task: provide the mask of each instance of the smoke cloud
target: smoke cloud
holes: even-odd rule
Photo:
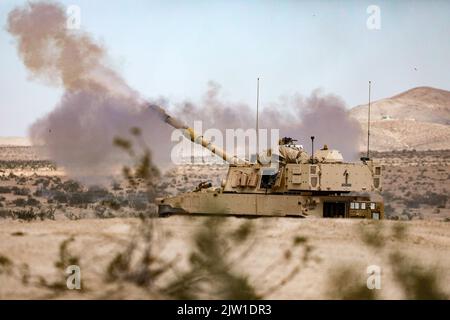
[[[259,117],[259,127],[267,129],[280,129],[280,135],[294,138],[306,148],[310,145],[310,136],[314,136],[318,146],[326,144],[331,148],[340,150],[346,160],[353,160],[358,158],[361,129],[357,121],[349,116],[344,101],[336,95],[324,94],[320,90],[316,90],[306,97],[298,94],[291,97],[285,97],[262,108]],[[177,117],[181,117],[192,125],[195,120],[203,119],[203,128],[216,128],[224,132],[228,128],[240,128],[244,129],[255,128],[255,109],[245,104],[221,100],[221,88],[219,84],[211,81],[208,85],[208,89],[200,104],[185,102],[177,106],[173,112]]]
[[[18,52],[33,79],[64,88],[65,92],[54,110],[34,123],[29,130],[31,141],[35,144],[44,145],[48,157],[66,169],[71,176],[80,177],[106,176],[125,163],[124,154],[113,145],[113,139],[118,136],[124,138],[130,137],[129,128],[140,127],[145,141],[152,149],[154,161],[160,165],[170,163],[171,134],[172,129],[160,119],[160,114],[148,108],[148,102],[137,92],[128,86],[124,79],[109,65],[106,49],[95,41],[85,32],[67,29],[64,9],[61,5],[45,2],[31,2],[9,13],[7,29],[17,40]],[[315,91],[308,97],[297,95],[266,106],[260,113],[260,128],[279,128],[282,135],[294,137],[306,146],[311,135],[315,136],[319,144],[327,143],[331,148],[340,149],[346,158],[354,158],[357,153],[360,130],[359,124],[348,116],[344,102],[338,97]],[[245,104],[225,101],[220,97],[220,85],[210,81],[207,91],[200,103],[183,102],[175,104],[171,111],[182,120],[191,123],[195,120],[203,120],[203,129],[214,128],[222,130],[229,128],[255,128],[255,109]]]
[[[116,136],[124,138],[130,137],[129,128],[137,126],[143,130],[143,136],[157,151],[159,146],[166,145],[169,150],[170,129],[159,117],[158,113],[149,109],[143,98],[125,82],[123,78],[108,65],[106,49],[98,44],[87,34],[80,31],[74,31],[66,29],[66,16],[63,7],[57,4],[44,2],[32,2],[9,13],[7,30],[17,39],[19,54],[30,73],[31,77],[52,85],[64,87],[65,91],[61,100],[54,110],[33,124],[28,131],[33,144],[44,145],[48,157],[66,169],[70,174],[79,178],[106,176],[120,167],[126,161],[124,153],[113,145],[113,141]],[[155,161],[162,163],[169,159],[168,152],[153,153]]]

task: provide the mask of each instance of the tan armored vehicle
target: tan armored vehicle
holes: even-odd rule
[[[344,162],[341,153],[326,146],[310,155],[291,138],[280,139],[278,154],[268,151],[260,155],[255,163],[235,157],[216,147],[185,125],[165,113],[162,109],[158,109],[166,122],[176,128],[183,130],[184,135],[193,142],[200,144],[229,163],[228,173],[221,187],[212,187],[210,183],[202,183],[193,191],[175,196],[157,199],[160,216],[176,213],[191,214],[269,216],[327,217],[384,219],[384,207],[382,202],[371,201],[370,197],[357,194],[381,191],[381,167],[368,158],[361,158],[360,162],[354,163]]]

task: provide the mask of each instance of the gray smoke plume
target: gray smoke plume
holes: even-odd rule
[[[34,144],[44,145],[48,157],[66,169],[73,177],[91,177],[106,176],[125,163],[124,153],[112,144],[114,137],[130,138],[129,128],[140,127],[145,141],[152,149],[154,162],[161,165],[170,163],[171,135],[172,129],[160,119],[160,114],[148,108],[148,103],[136,91],[129,87],[122,77],[110,67],[105,49],[83,31],[66,29],[66,16],[62,5],[45,2],[31,2],[10,12],[7,29],[17,40],[19,54],[32,77],[48,84],[64,87],[65,92],[61,100],[54,110],[34,123],[29,130],[30,138]],[[319,144],[327,143],[331,148],[340,149],[347,158],[354,158],[357,150],[360,131],[358,123],[348,117],[344,103],[340,98],[315,91],[308,97],[296,96],[266,106],[261,113],[260,128],[279,128],[282,135],[298,138],[299,142],[307,146],[310,136],[315,135]],[[188,123],[202,119],[204,129],[213,128],[224,130],[228,128],[255,128],[255,109],[245,104],[225,101],[220,96],[220,85],[210,82],[209,87],[200,104],[185,102],[174,106],[173,114]]]
[[[66,29],[66,16],[63,7],[57,4],[44,2],[32,2],[16,9],[9,13],[7,30],[17,39],[19,54],[32,77],[50,84],[63,87],[65,92],[61,100],[54,110],[32,125],[29,131],[32,144],[44,145],[48,157],[63,167],[72,175],[78,177],[95,177],[107,175],[124,164],[124,153],[113,145],[113,141],[116,136],[128,139],[130,127],[140,127],[143,131],[143,136],[154,149],[169,143],[170,128],[159,119],[159,114],[148,109],[145,102],[136,91],[129,87],[122,77],[115,72],[108,64],[106,51],[87,34],[80,31],[74,31]],[[165,162],[169,159],[168,152],[161,152],[153,155],[156,161]]]
[[[260,112],[259,128],[280,129],[280,135],[294,138],[309,151],[310,136],[315,136],[318,147],[326,143],[330,148],[341,150],[345,159],[350,160],[357,159],[361,131],[359,123],[348,115],[344,101],[337,96],[330,94],[325,95],[319,90],[315,90],[307,97],[298,94],[291,97],[285,97],[278,102],[266,105]],[[221,86],[214,82],[209,82],[207,91],[200,104],[185,102],[177,106],[173,112],[177,117],[181,117],[192,125],[195,120],[202,119],[204,128],[216,128],[224,132],[227,128],[238,128],[247,129],[255,127],[255,109],[245,104],[225,101],[220,96]]]

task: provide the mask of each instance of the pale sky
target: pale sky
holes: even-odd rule
[[[72,0],[60,2],[66,5],[78,5],[81,9],[81,27],[108,47],[111,60],[130,85],[147,97],[165,96],[175,103],[187,99],[198,101],[205,92],[209,79],[221,83],[226,100],[254,105],[256,77],[261,77],[261,106],[278,100],[280,96],[298,93],[307,95],[317,88],[322,88],[324,92],[338,94],[350,107],[367,102],[367,81],[373,80],[373,99],[388,97],[417,86],[430,86],[450,91],[450,1],[249,1],[201,1],[189,0],[179,1]],[[8,12],[26,1],[14,0],[0,0],[0,136],[25,136],[29,124],[54,108],[63,91],[31,80],[17,54],[13,38],[5,31]],[[368,29],[366,22],[370,15],[366,10],[371,4],[380,7],[381,27],[378,31]]]

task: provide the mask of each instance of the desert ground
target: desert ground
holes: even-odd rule
[[[269,218],[248,220],[233,218],[223,218],[224,230],[238,229],[241,225],[249,223],[254,231],[246,241],[236,245],[232,243],[226,256],[230,271],[237,275],[246,277],[258,296],[269,299],[377,298],[386,299],[419,298],[430,297],[447,298],[450,291],[450,235],[448,223],[432,221],[416,221],[410,222],[384,221],[380,228],[366,221]],[[157,277],[156,283],[142,284],[134,273],[139,270],[138,265],[122,271],[130,276],[120,278],[111,276],[111,267],[119,254],[125,250],[135,235],[135,230],[141,222],[134,218],[86,219],[75,221],[55,221],[49,220],[26,223],[19,221],[1,220],[0,225],[1,255],[11,263],[2,267],[0,298],[25,299],[33,298],[116,299],[176,298],[187,296],[180,292],[169,293],[165,291],[165,283],[170,283],[176,274],[192,272],[189,260],[191,251],[199,250],[191,238],[205,222],[205,217],[172,216],[154,221],[156,237],[153,250],[158,257],[173,263],[161,277]],[[81,269],[82,290],[65,290],[65,274],[57,265],[69,257],[76,260]],[[370,264],[381,267],[381,289],[372,291],[366,288],[367,268]],[[212,290],[196,295],[194,287],[192,297],[218,298],[224,296]],[[65,254],[61,252],[62,243],[72,238]],[[405,226],[405,235],[399,240],[399,225]],[[398,253],[402,270],[396,270],[398,262],[393,261]],[[416,279],[402,274],[410,271],[416,272]],[[398,280],[403,275],[406,279]]]
[[[372,156],[383,164],[384,189],[382,195],[387,205],[387,219],[381,222],[357,220],[322,219],[268,218],[247,219],[234,217],[172,216],[165,218],[151,217],[155,209],[144,190],[133,189],[120,179],[107,186],[89,187],[67,177],[64,171],[51,162],[39,156],[39,151],[30,146],[0,146],[0,284],[0,299],[58,298],[93,299],[261,298],[268,299],[393,299],[450,298],[450,212],[447,193],[450,188],[450,151],[408,151],[374,152]],[[172,194],[193,189],[200,181],[209,180],[218,185],[226,172],[226,165],[179,165],[164,173],[157,187],[157,194]],[[68,290],[65,269],[70,265],[78,265],[81,271],[81,290]],[[381,289],[368,290],[367,284],[369,266],[379,266]]]

